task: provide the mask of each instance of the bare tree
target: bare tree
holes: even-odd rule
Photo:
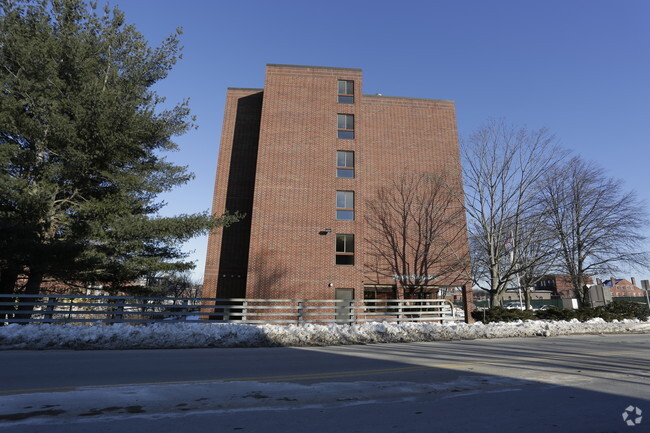
[[[423,298],[429,292],[441,286],[464,285],[468,280],[467,236],[464,211],[454,192],[461,188],[457,181],[455,187],[448,179],[430,174],[405,174],[379,189],[375,197],[367,202],[366,222],[369,229],[367,240],[373,260],[369,260],[365,267],[380,276],[393,278],[403,290],[406,297]]]
[[[521,246],[517,250],[519,271],[516,276],[516,283],[523,293],[526,308],[531,310],[531,292],[536,284],[549,274],[558,271],[559,252],[558,243],[551,230],[548,229],[547,223],[549,215],[549,206],[545,203],[539,205],[524,223],[524,227],[520,232],[520,239],[516,244]],[[526,227],[527,222],[532,224],[532,227]],[[527,242],[528,237],[535,241]]]
[[[561,166],[547,173],[543,196],[550,206],[550,227],[559,245],[563,273],[569,276],[576,296],[583,305],[588,302],[588,289],[585,284],[591,276],[598,275],[610,275],[614,272],[620,271],[622,266],[647,266],[650,260],[649,253],[641,250],[646,237],[640,234],[648,223],[647,214],[642,203],[637,199],[634,192],[624,190],[622,181],[605,176],[602,168],[578,157],[574,157]]]
[[[470,241],[472,273],[474,284],[489,293],[492,306],[500,303],[504,291],[511,286],[519,287],[519,278],[533,275],[529,271],[548,262],[550,255],[542,248],[535,248],[549,237],[545,231],[546,205],[540,198],[540,182],[547,171],[552,170],[565,154],[557,146],[554,136],[545,129],[533,130],[508,125],[503,121],[493,120],[476,130],[463,144],[462,150],[466,208]],[[531,282],[529,277],[526,284]]]
[[[191,275],[187,272],[169,272],[146,276],[146,286],[148,290],[145,293],[149,295],[179,298],[201,298],[201,290],[200,285],[193,281]]]

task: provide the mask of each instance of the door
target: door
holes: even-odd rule
[[[336,288],[335,291],[336,307],[336,324],[348,324],[352,323],[352,317],[353,313],[352,309],[354,297],[354,289],[348,288]]]

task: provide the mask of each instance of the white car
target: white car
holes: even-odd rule
[[[504,308],[509,309],[513,309],[526,310],[526,306],[524,303],[518,302],[509,302],[505,304],[504,303]]]

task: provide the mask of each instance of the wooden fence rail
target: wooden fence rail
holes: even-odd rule
[[[0,295],[0,324],[23,323],[77,323],[81,324],[146,323],[168,323],[176,321],[187,323],[295,324],[326,324],[330,323],[349,324],[371,322],[416,322],[429,321],[440,322],[464,320],[463,314],[448,301],[439,299],[419,300],[349,300],[253,299],[179,298],[163,297],[48,295],[16,295]]]

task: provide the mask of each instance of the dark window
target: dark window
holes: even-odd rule
[[[364,299],[397,299],[396,291],[396,286],[376,286],[368,285],[364,287]],[[366,307],[369,307],[379,305],[387,305],[385,304],[378,304],[372,303]]]
[[[337,151],[337,167],[336,176],[340,178],[355,178],[354,167],[354,152],[350,151]]]
[[[350,104],[354,103],[354,81],[348,80],[338,80],[338,103],[346,103]]]
[[[354,220],[354,191],[336,191],[336,220]]]
[[[338,138],[343,139],[355,139],[354,130],[354,115],[350,114],[337,114],[338,126]]]
[[[336,234],[336,265],[354,265],[354,234]]]

